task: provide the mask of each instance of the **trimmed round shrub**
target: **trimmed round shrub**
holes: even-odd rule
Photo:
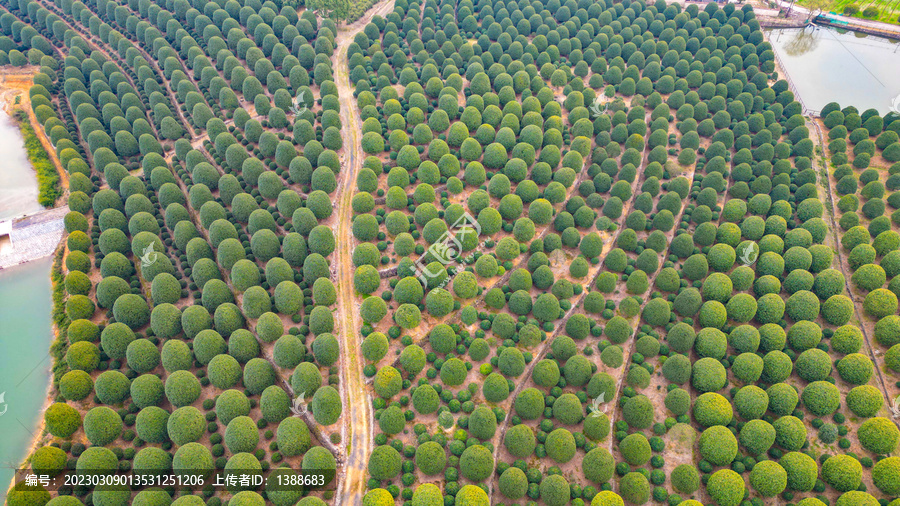
[[[651,487],[649,481],[642,473],[636,472],[630,472],[621,478],[619,485],[619,489],[622,497],[626,502],[639,505],[645,503],[649,500],[651,492]]]
[[[900,440],[900,431],[892,421],[883,417],[875,417],[867,420],[860,425],[857,431],[857,435],[860,443],[864,448],[878,455],[884,455],[893,452],[897,448],[898,440]]]
[[[461,474],[466,478],[472,481],[477,482],[484,480],[494,471],[494,461],[493,456],[490,450],[484,446],[476,444],[465,449],[460,457],[459,461]],[[398,452],[397,457],[397,466],[399,472],[400,457]]]
[[[167,398],[172,405],[178,407],[185,406],[193,403],[199,396],[201,392],[201,386],[199,381],[195,375],[188,371],[184,370],[181,370],[170,373],[165,382],[165,393]]]
[[[77,401],[86,398],[93,391],[94,383],[91,377],[87,372],[79,370],[66,372],[60,379],[59,384],[59,391],[63,398],[67,400]]]
[[[900,495],[900,457],[893,456],[883,459],[877,462],[872,469],[872,478],[876,487],[884,493],[890,496],[896,496]]]
[[[612,478],[615,467],[615,458],[604,448],[596,447],[585,454],[581,465],[585,478],[589,481],[598,485],[606,483]]]
[[[764,497],[773,497],[783,492],[787,485],[787,473],[781,465],[773,461],[762,461],[755,465],[750,474],[750,481],[751,485],[758,493]]]
[[[649,461],[652,455],[652,451],[648,439],[641,433],[634,433],[625,437],[619,444],[619,451],[625,461],[632,465],[637,466],[643,465]]]
[[[738,453],[738,443],[736,438],[732,432],[727,428],[722,426],[715,426],[705,429],[699,438],[699,448],[700,454],[704,459],[717,466],[722,466],[729,465]]]
[[[835,385],[827,381],[814,381],[806,386],[803,391],[801,398],[804,404],[811,413],[817,416],[826,416],[836,411],[840,405],[840,393]]]
[[[865,355],[858,353],[853,353],[847,355],[837,362],[836,368],[842,380],[855,385],[860,385],[867,384],[874,372],[874,365],[870,359]]]
[[[342,412],[342,406],[339,392],[328,384],[318,389],[314,395],[310,404],[313,415],[317,423],[327,426],[336,423]]]
[[[181,446],[191,442],[198,441],[206,431],[206,422],[202,413],[196,408],[192,406],[185,406],[176,409],[166,418],[166,429],[168,437],[176,445]],[[149,442],[154,442],[153,440],[145,439]],[[143,438],[138,430],[139,436]]]
[[[440,474],[444,470],[446,463],[446,457],[444,448],[434,441],[429,441],[422,444],[416,449],[415,456],[416,467],[425,474],[430,476]]]
[[[399,452],[391,446],[386,445],[382,445],[376,447],[370,455],[367,468],[370,475],[373,479],[380,480],[389,480],[394,478],[400,473],[401,467],[401,456]]]
[[[560,428],[554,430],[548,434],[545,443],[545,448],[549,457],[558,463],[565,463],[571,460],[575,456],[576,448],[576,443],[573,434],[565,429]]]
[[[691,464],[681,464],[674,468],[670,478],[673,489],[678,492],[689,495],[697,491],[700,485],[700,476],[696,467]]]
[[[781,417],[774,421],[773,426],[776,431],[776,438],[774,442],[787,451],[797,451],[801,449],[806,442],[807,436],[807,431],[806,427],[801,420],[793,416],[788,415]]]
[[[727,375],[724,366],[717,360],[710,357],[698,359],[694,364],[692,379],[692,384],[699,392],[714,392],[723,388],[727,381]]]
[[[862,466],[857,458],[849,455],[835,455],[828,458],[821,466],[822,480],[840,492],[846,492],[852,490],[856,490],[862,482]]]
[[[722,469],[712,474],[707,483],[707,491],[718,506],[739,506],[743,499],[746,489],[743,478],[737,473],[729,469]]]
[[[859,327],[851,325],[845,325],[835,330],[831,340],[831,345],[833,350],[839,353],[846,354],[850,354],[858,352],[862,348],[863,342],[863,335]],[[876,340],[878,335],[878,324],[876,324]]]
[[[745,424],[740,431],[739,436],[740,444],[753,455],[760,455],[766,453],[775,442],[776,434],[775,428],[769,423],[763,420],[751,420]]]
[[[300,418],[294,417],[287,417],[278,426],[276,433],[276,440],[279,452],[286,456],[296,456],[304,453],[310,448],[311,440],[309,429],[305,421]]]
[[[525,496],[528,488],[528,481],[524,472],[520,469],[516,467],[510,467],[502,473],[498,481],[498,486],[501,494],[507,498],[512,499],[520,499]],[[442,502],[439,489],[436,499]],[[414,496],[414,505],[415,503],[415,494]]]
[[[761,388],[755,385],[747,385],[738,390],[734,397],[734,404],[737,411],[743,418],[748,420],[761,418],[767,410],[769,401],[767,393]]]
[[[113,306],[113,314],[117,322],[121,322],[133,329],[137,329],[147,324],[150,320],[150,310],[146,302],[142,297],[132,294],[126,294],[119,297],[115,302]]]
[[[846,394],[846,401],[848,409],[857,416],[868,418],[876,415],[884,405],[884,397],[881,390],[870,385],[862,385],[853,388]]]
[[[874,318],[879,319],[891,315],[895,315],[898,310],[898,296],[889,290],[883,288],[879,288],[870,292],[866,297],[864,301],[863,306],[865,313]]]
[[[701,426],[708,427],[719,425],[724,426],[729,424],[733,418],[733,411],[731,403],[723,396],[714,392],[707,392],[698,396],[694,404],[693,414],[696,420]]]
[[[805,453],[795,452],[790,452],[783,455],[779,461],[781,465],[787,473],[787,486],[789,490],[800,492],[807,492],[812,490],[816,483],[818,475],[818,467],[814,459]]]
[[[458,506],[490,506],[490,500],[486,492],[478,486],[474,485],[465,485],[456,493],[454,504]]]
[[[91,409],[85,414],[83,423],[86,437],[93,445],[100,446],[104,446],[109,444],[116,440],[120,435],[122,431],[123,425],[122,419],[116,411],[104,406],[99,406]]]

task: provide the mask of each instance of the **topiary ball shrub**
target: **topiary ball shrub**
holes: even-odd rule
[[[840,406],[841,395],[837,387],[833,384],[827,381],[814,381],[805,387],[801,396],[803,403],[812,414],[818,416],[826,416],[835,412]]]
[[[782,448],[787,451],[799,451],[807,441],[807,431],[806,427],[801,420],[793,416],[788,415],[780,417],[774,421],[773,426],[776,432],[775,442]]]
[[[737,473],[729,469],[722,469],[710,475],[707,485],[707,491],[718,506],[739,506],[743,500],[746,489],[743,478]]]
[[[769,423],[763,420],[749,420],[741,429],[739,435],[740,444],[753,455],[761,455],[768,451],[775,442],[776,432],[773,426]]]
[[[787,481],[788,489],[799,492],[807,492],[812,490],[816,483],[818,475],[818,467],[814,459],[808,455],[798,452],[789,452],[782,456],[779,462],[787,473]]]
[[[699,450],[702,458],[717,466],[728,466],[738,453],[738,443],[736,438],[732,432],[727,428],[723,426],[714,426],[704,430],[699,439]]]
[[[828,458],[822,465],[822,480],[840,492],[846,492],[852,490],[856,490],[862,482],[862,466],[859,461],[855,457],[848,455],[835,455]]]
[[[887,418],[881,417],[875,417],[865,421],[858,428],[857,434],[860,444],[866,449],[878,455],[884,455],[893,452],[897,448],[898,440],[900,440],[900,431],[894,423]]]
[[[883,459],[877,462],[872,469],[872,478],[874,483],[877,488],[887,495],[892,496],[896,496],[900,495],[900,457],[893,456]]]
[[[630,472],[621,478],[619,485],[619,491],[622,498],[628,503],[640,505],[645,503],[650,499],[651,487],[649,481],[644,475],[638,472]]]
[[[692,494],[699,489],[700,483],[700,476],[696,467],[691,464],[680,464],[673,470],[670,478],[672,486],[676,491],[688,495]]]
[[[494,471],[494,461],[492,453],[484,446],[476,444],[465,449],[459,459],[461,474],[471,481],[478,482],[487,478]],[[399,453],[397,453],[397,462],[399,472]]]
[[[846,401],[848,409],[857,416],[866,418],[874,416],[880,411],[884,404],[884,397],[881,390],[870,385],[863,385],[852,388],[846,395]]]
[[[651,448],[648,439],[641,433],[634,433],[625,437],[619,444],[619,451],[625,461],[634,466],[639,466],[644,464],[649,461],[652,454]]]
[[[778,463],[773,461],[762,461],[753,466],[749,479],[751,485],[758,493],[764,497],[773,497],[784,491],[787,486],[787,473],[783,467]]]
[[[698,396],[694,404],[693,413],[695,419],[701,426],[710,427],[717,425],[727,426],[733,419],[733,411],[731,403],[723,396],[714,392],[707,392]]]

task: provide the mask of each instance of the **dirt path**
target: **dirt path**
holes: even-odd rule
[[[335,66],[335,81],[341,101],[341,119],[345,129],[344,150],[341,156],[340,178],[334,201],[338,209],[338,221],[335,278],[339,289],[338,316],[342,354],[340,362],[340,393],[345,407],[344,414],[345,426],[342,440],[346,442],[347,455],[337,488],[335,504],[348,505],[360,505],[367,486],[367,462],[374,446],[374,416],[363,373],[363,361],[359,348],[358,332],[361,322],[353,286],[354,267],[352,263],[353,238],[352,231],[352,199],[355,189],[356,174],[361,168],[364,157],[360,140],[361,122],[353,98],[353,88],[350,83],[347,50],[355,35],[363,30],[375,14],[384,14],[393,10],[393,1],[387,0],[374,5],[365,16],[340,30],[336,37]]]

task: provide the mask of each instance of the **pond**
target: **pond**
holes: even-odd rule
[[[900,42],[854,32],[825,27],[812,26],[802,29],[776,29],[766,30],[767,37],[780,59],[785,71],[793,82],[807,109],[818,111],[831,102],[838,102],[842,107],[852,105],[863,111],[872,107],[884,115],[892,111],[892,107],[900,109],[900,46]]]
[[[36,174],[29,161],[24,146],[24,141],[18,126],[13,118],[0,107],[0,155],[3,161],[0,165],[0,221],[25,214],[29,214],[44,209],[38,202],[38,186]]]
[[[0,407],[0,432],[4,437],[0,438],[0,502],[3,502],[14,471],[27,456],[34,434],[38,436],[42,410],[46,399],[52,363],[48,350],[52,340],[51,321],[51,284],[49,274],[53,258],[49,257],[0,271],[0,323],[0,394],[3,398]]]

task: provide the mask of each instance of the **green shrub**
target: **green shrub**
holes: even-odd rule
[[[870,292],[866,297],[863,304],[864,311],[870,316],[877,319],[896,314],[898,309],[898,296],[889,290],[883,288],[879,288]]]
[[[779,462],[787,473],[787,486],[789,490],[800,492],[807,492],[812,490],[816,483],[818,472],[818,467],[812,457],[800,452],[789,452],[782,456]]]
[[[492,453],[484,446],[476,444],[468,447],[459,458],[461,474],[471,481],[477,482],[486,479],[494,471],[494,461]],[[397,454],[397,466],[399,471],[399,454]],[[374,475],[370,470],[370,474]]]
[[[878,389],[870,385],[862,385],[853,388],[846,394],[846,401],[848,409],[856,415],[862,417],[866,418],[874,416],[883,407],[884,399],[882,392]]]
[[[649,461],[652,454],[651,448],[648,439],[641,433],[634,433],[625,437],[619,444],[619,451],[625,461],[632,465],[637,466],[643,465]]]
[[[872,478],[876,487],[884,493],[890,496],[896,496],[900,495],[900,457],[887,457],[881,460],[876,463],[872,470]]]
[[[753,455],[760,455],[766,453],[769,449],[774,444],[776,436],[776,430],[771,424],[763,420],[751,420],[742,427],[739,434],[739,440],[742,446]]]
[[[85,414],[83,423],[86,437],[93,445],[104,446],[113,442],[119,437],[122,431],[123,425],[122,419],[116,412],[109,408],[104,406],[99,406],[91,409]]]
[[[900,440],[900,431],[889,419],[882,417],[875,417],[867,420],[860,425],[858,429],[857,434],[860,444],[866,449],[876,454],[881,455],[887,454],[893,452],[897,448],[898,440]]]
[[[767,393],[762,389],[753,384],[742,387],[735,395],[734,400],[735,407],[740,415],[746,420],[761,418],[767,410],[769,401]]]
[[[416,467],[426,475],[430,476],[440,474],[444,470],[446,463],[446,457],[444,448],[436,442],[429,441],[420,445],[415,452],[415,459]]]
[[[615,460],[606,448],[596,447],[585,454],[581,464],[582,470],[586,479],[591,482],[600,485],[606,483],[612,478],[615,467]]]
[[[276,440],[279,452],[286,456],[296,456],[304,453],[310,448],[311,442],[311,437],[306,422],[299,418],[293,417],[287,417],[278,426],[276,433]]]
[[[763,461],[756,464],[751,471],[749,479],[751,485],[758,493],[764,497],[773,497],[781,493],[787,486],[787,473],[781,465],[773,461]]]
[[[718,506],[737,506],[742,502],[746,489],[743,478],[737,473],[729,469],[722,469],[712,474],[707,483],[707,491]]]
[[[738,443],[736,438],[732,432],[727,428],[722,426],[713,426],[704,430],[699,439],[699,448],[700,454],[704,459],[717,466],[722,466],[729,465],[738,453]]]
[[[573,434],[565,429],[560,428],[554,430],[548,434],[545,443],[545,448],[549,457],[558,463],[565,463],[571,460],[575,456],[576,448],[576,443]]]
[[[700,476],[696,467],[691,464],[681,464],[673,469],[671,476],[671,481],[673,489],[678,492],[688,495],[692,494],[698,490],[700,485]]]
[[[806,442],[807,436],[807,431],[805,426],[802,421],[793,416],[788,415],[781,417],[774,421],[773,425],[776,431],[776,437],[775,442],[780,446],[787,451],[797,451],[801,449]]]
[[[719,390],[725,386],[727,379],[725,369],[719,361],[711,357],[701,358],[701,359],[694,363],[692,384],[699,392],[714,392]]]
[[[841,378],[847,382],[856,385],[862,385],[867,383],[874,372],[874,365],[868,357],[859,353],[853,353],[846,356],[837,362],[837,370]]]
[[[856,490],[862,482],[862,466],[858,460],[854,457],[849,455],[835,455],[829,457],[822,465],[822,480],[840,492],[846,492],[852,490]]]
[[[638,472],[630,472],[621,478],[619,485],[619,490],[622,497],[626,502],[639,505],[647,502],[650,498],[651,488],[649,481],[644,475]]]
[[[801,398],[804,404],[811,413],[818,416],[825,416],[830,414],[837,410],[840,405],[840,393],[835,385],[827,381],[814,381],[806,386],[802,394]]]

